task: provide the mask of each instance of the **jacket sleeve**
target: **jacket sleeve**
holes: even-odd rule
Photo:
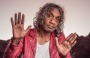
[[[64,33],[61,33],[60,40],[59,40],[61,44],[65,39],[65,37]],[[66,56],[66,58],[72,58],[70,52],[68,52]]]
[[[6,48],[4,53],[3,58],[19,58],[23,48],[23,40],[20,40],[19,44],[16,45],[12,44],[12,40],[10,40]]]

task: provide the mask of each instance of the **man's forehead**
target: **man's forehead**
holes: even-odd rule
[[[61,15],[58,9],[57,8],[53,8],[49,13],[49,14],[57,16],[61,16]]]

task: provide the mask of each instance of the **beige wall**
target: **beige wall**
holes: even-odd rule
[[[52,2],[60,5],[65,9],[65,20],[66,18],[65,23],[64,32],[66,36],[70,34],[72,32],[77,32],[77,34],[82,35],[86,35],[84,36],[88,35],[88,34],[90,31],[90,25],[89,27],[90,23],[90,0],[0,0],[0,39],[6,40],[12,37],[12,30],[11,26],[10,17],[14,17],[14,13],[22,12],[23,13],[26,15],[25,20],[26,18],[25,23],[25,28],[29,25],[33,25],[33,18],[34,18],[36,13],[39,9],[40,7],[44,5],[44,4],[48,2]]]

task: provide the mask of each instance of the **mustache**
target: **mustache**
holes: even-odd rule
[[[49,28],[58,28],[56,26],[48,25]]]

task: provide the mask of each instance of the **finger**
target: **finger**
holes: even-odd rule
[[[29,27],[25,30],[25,35],[31,28],[31,26],[27,26]]]
[[[64,44],[62,45],[69,49],[70,47],[71,49],[71,44],[67,41],[65,41],[61,44]]]
[[[25,25],[24,24],[24,22],[25,16],[23,13],[22,18],[21,24]]]
[[[78,42],[76,41],[74,41],[72,45],[72,47]]]
[[[73,34],[72,32],[66,39],[68,41],[71,37]]]
[[[11,22],[13,28],[14,26],[14,22],[12,17],[11,16]]]
[[[16,12],[15,14],[15,18],[14,16],[15,21],[15,25],[18,23],[17,16]]]
[[[19,12],[18,15],[18,24],[22,23],[21,22],[21,12]]]
[[[56,46],[59,46],[58,38],[56,36],[55,38],[56,42]]]
[[[76,40],[77,36],[75,33],[74,36],[71,41],[69,41],[70,44],[74,44],[72,43]]]
[[[75,32],[71,37],[72,38],[68,39],[68,41],[71,45],[73,42],[73,40],[74,42],[77,36]]]

